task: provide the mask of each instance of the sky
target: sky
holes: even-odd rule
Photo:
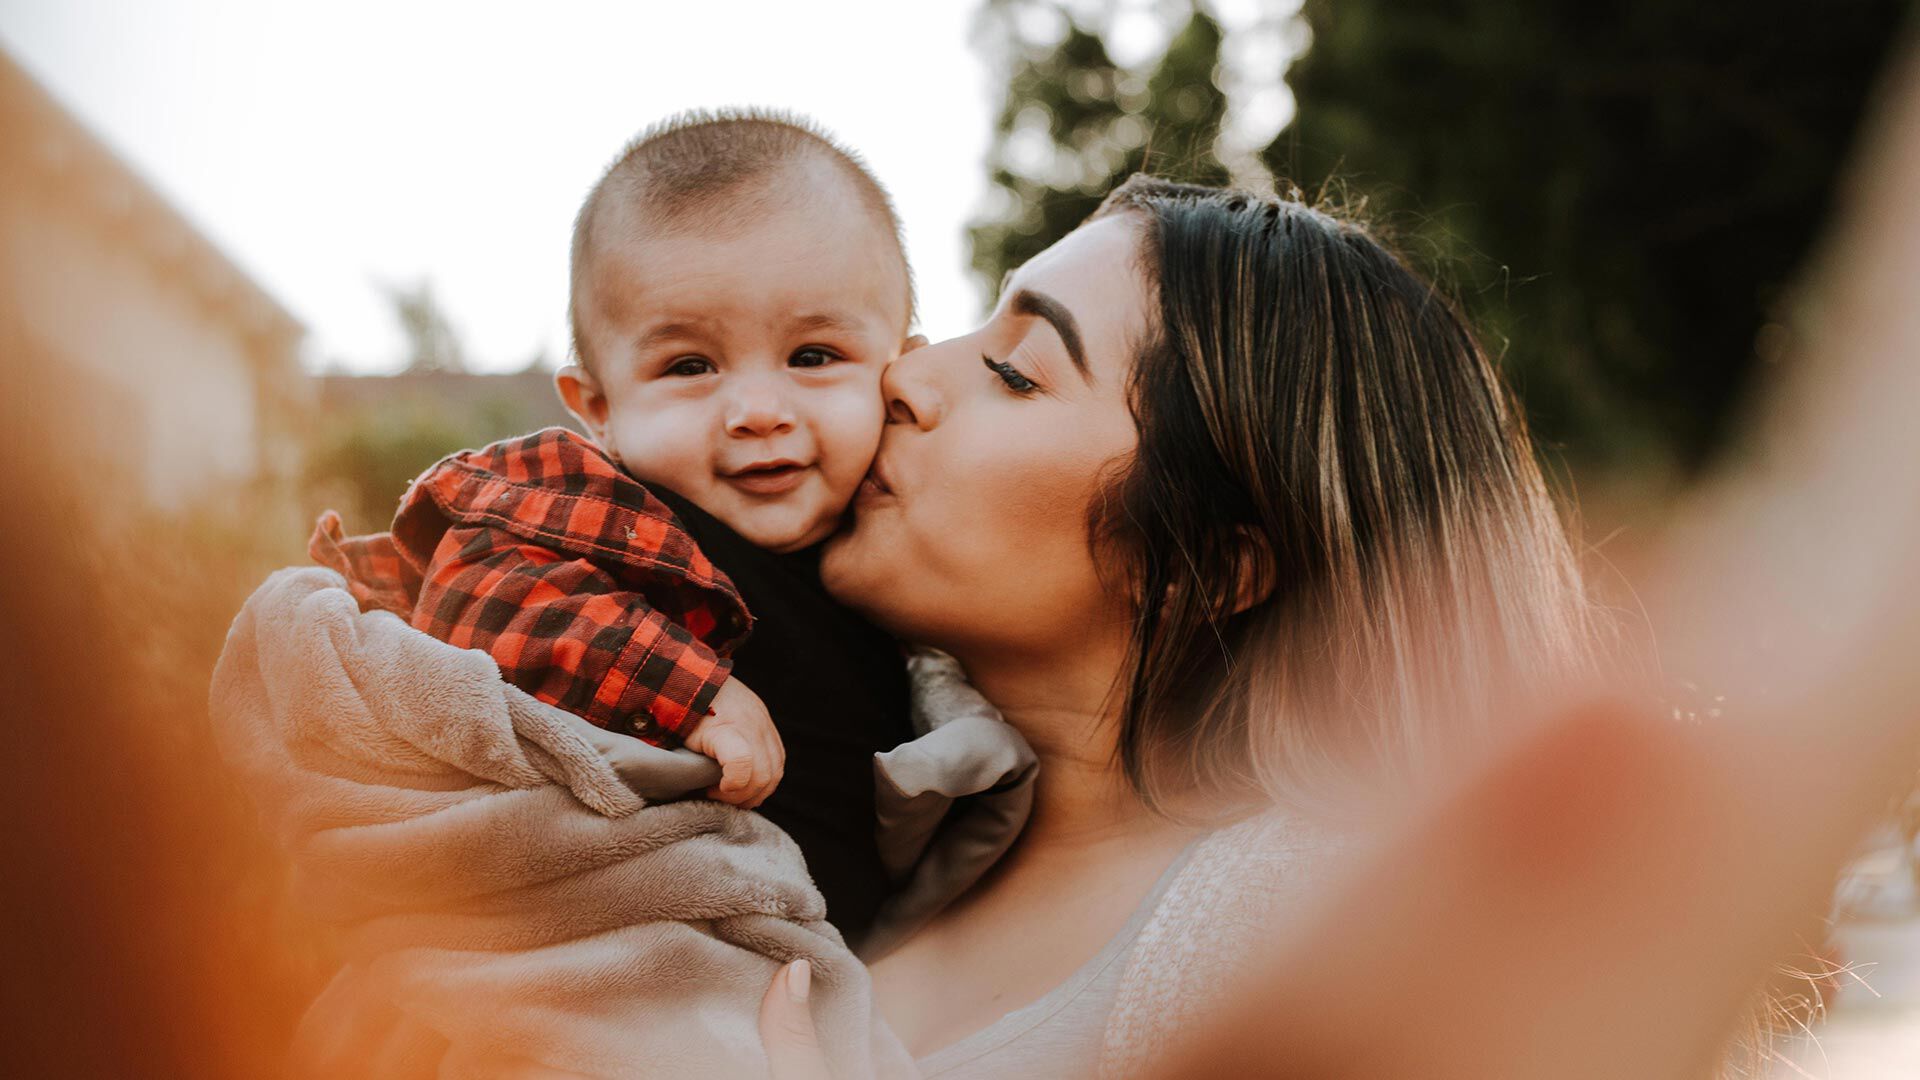
[[[308,329],[305,362],[317,369],[375,372],[398,368],[406,347],[383,288],[429,282],[477,370],[512,370],[564,356],[568,240],[577,203],[621,145],[647,124],[689,107],[772,105],[811,115],[860,152],[896,197],[920,289],[922,329],[935,339],[967,331],[980,315],[984,295],[966,271],[965,225],[987,199],[984,161],[1004,85],[969,42],[978,0],[646,0],[528,4],[395,0],[292,4],[260,0],[0,0],[0,45]],[[1158,24],[1144,0],[1123,0],[1108,41],[1118,60],[1150,59]],[[1291,98],[1261,105],[1258,125],[1276,127]],[[1218,3],[1226,20],[1269,3]]]
[[[810,114],[861,152],[898,200],[922,294],[923,325],[936,337],[962,332],[979,313],[982,296],[965,272],[964,224],[985,196],[984,159],[1000,89],[967,41],[976,0],[487,4],[396,0],[295,5],[248,0],[175,0],[111,3],[98,0],[0,0],[0,45],[309,329],[306,362],[315,367],[389,371],[401,364],[405,345],[381,286],[430,281],[476,368],[506,371],[565,354],[566,260],[572,217],[583,194],[625,141],[649,123],[686,108],[765,103]]]

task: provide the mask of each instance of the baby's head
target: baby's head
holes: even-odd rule
[[[626,149],[589,194],[577,217],[572,248],[571,311],[575,361],[555,376],[560,396],[607,453],[637,479],[676,491],[760,547],[791,552],[830,535],[871,463],[885,417],[879,376],[904,346],[912,316],[912,290],[898,224],[885,192],[856,158],[809,124],[758,112],[678,117],[648,131]]]

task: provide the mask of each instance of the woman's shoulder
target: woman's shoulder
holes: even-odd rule
[[[1299,899],[1314,884],[1324,881],[1331,863],[1350,847],[1335,828],[1298,813],[1273,808],[1211,832],[1199,841],[1144,928],[1130,965],[1142,985],[1164,981],[1163,972],[1185,972],[1206,956],[1212,943],[1231,950],[1244,943],[1246,934],[1266,927],[1279,909]]]
[[[1139,1075],[1157,1056],[1173,1033],[1190,1028],[1217,1005],[1219,996],[1247,953],[1247,942],[1271,929],[1272,920],[1327,876],[1329,866],[1348,846],[1337,831],[1294,812],[1271,809],[1217,830],[1199,840],[1142,929],[1126,965],[1106,1030],[1100,1072],[1102,1078]]]
[[[1193,889],[1220,889],[1224,898],[1242,898],[1249,888],[1263,892],[1274,886],[1285,888],[1301,884],[1301,870],[1333,857],[1347,847],[1335,827],[1294,811],[1271,808],[1216,830],[1200,840],[1180,877]]]

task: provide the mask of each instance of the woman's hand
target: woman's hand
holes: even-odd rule
[[[777,972],[762,1002],[759,1025],[773,1080],[833,1080],[827,1061],[818,1041],[809,1006],[811,967],[809,960],[801,959],[788,964]]]

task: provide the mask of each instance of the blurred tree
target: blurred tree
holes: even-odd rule
[[[386,285],[382,288],[407,339],[408,355],[405,369],[409,372],[464,372],[467,368],[462,344],[434,295],[430,280],[423,279],[413,286]]]
[[[1216,78],[1223,36],[1220,25],[1201,8],[1185,6],[1185,21],[1152,71],[1144,76],[1114,63],[1096,27],[1089,28],[1068,6],[1049,0],[988,0],[976,30],[978,41],[1007,71],[1008,87],[988,159],[995,198],[991,210],[969,228],[973,268],[994,296],[1007,272],[1039,253],[1085,219],[1114,185],[1141,169],[1192,182],[1224,183],[1229,175],[1213,148],[1228,104]]]
[[[309,450],[304,500],[313,511],[328,506],[341,510],[352,529],[384,527],[413,478],[444,455],[538,429],[572,422],[553,391],[550,370],[532,367],[519,373],[493,375],[444,372],[407,373],[391,376],[328,376],[319,382],[317,435]]]
[[[1684,5],[1655,0],[1514,5],[1493,0],[1411,4],[1385,0],[1305,0],[1311,43],[1287,76],[1298,104],[1295,118],[1258,156],[1273,177],[1363,210],[1378,230],[1459,295],[1521,394],[1539,436],[1585,470],[1693,467],[1718,444],[1752,368],[1784,350],[1786,290],[1819,227],[1866,95],[1911,4],[1908,0],[1841,0],[1833,4]],[[970,230],[973,266],[987,287],[1078,225],[1114,184],[1137,169],[1208,183],[1227,178],[1215,148],[1227,102],[1220,88],[1221,26],[1198,0],[1098,4],[1076,0],[985,0],[978,41],[1007,73],[1007,91],[990,156],[993,204]],[[1114,63],[1102,33],[1118,9],[1151,11],[1173,31],[1165,55],[1145,74]]]
[[[1299,112],[1262,155],[1271,170],[1313,191],[1331,176],[1360,193],[1416,259],[1438,258],[1520,388],[1537,429],[1577,463],[1598,466],[1695,465],[1716,445],[1754,364],[1779,354],[1784,293],[1820,226],[1864,99],[1911,4],[1901,0],[1703,5],[1650,0],[1517,5],[1489,0],[1407,5],[1386,0],[1306,0],[1313,44],[1289,73]]]
[[[521,371],[503,375],[468,372],[463,347],[427,281],[411,286],[382,285],[409,343],[406,369],[394,376],[323,375],[319,381],[317,432],[309,444],[303,499],[314,510],[330,505],[343,512],[352,528],[383,528],[414,477],[446,454],[548,426],[572,423],[553,390],[552,365],[544,350],[535,353]]]
[[[434,409],[403,402],[389,406],[371,405],[345,411],[326,427],[325,437],[309,452],[309,482],[320,489],[322,499],[349,503],[340,508],[354,527],[382,528],[382,513],[389,516],[415,476],[443,456],[455,450],[489,441],[468,437],[470,425]]]

